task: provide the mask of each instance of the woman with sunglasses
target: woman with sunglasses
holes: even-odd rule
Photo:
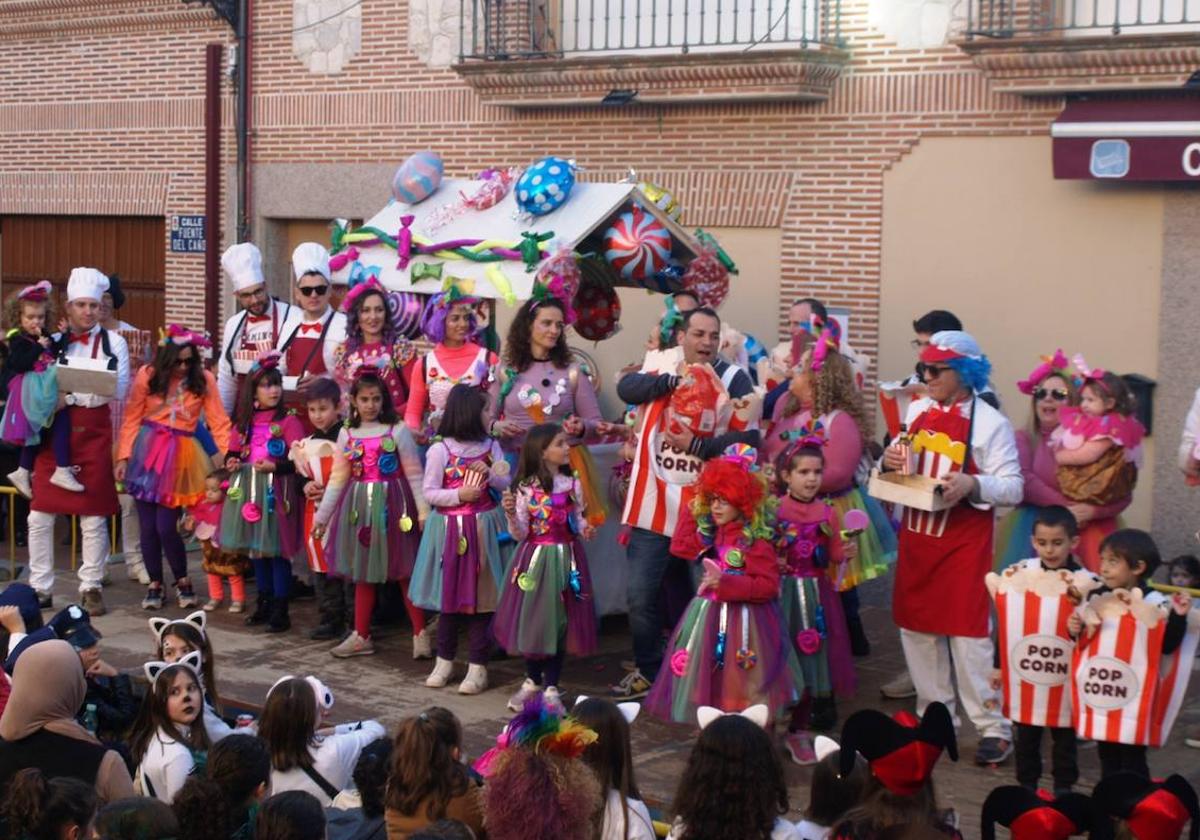
[[[215,377],[203,367],[199,350],[213,346],[206,336],[173,323],[163,331],[152,363],[141,368],[134,379],[121,426],[114,476],[137,503],[143,561],[151,578],[143,609],[160,609],[163,604],[163,554],[172,568],[180,608],[194,607],[198,601],[187,573],[186,550],[177,529],[181,508],[197,503],[204,495],[206,478],[214,465],[196,428],[203,421],[216,452],[224,453],[229,444],[230,420],[223,407]]]
[[[314,378],[334,371],[337,350],[346,339],[346,316],[330,306],[331,274],[328,250],[316,242],[305,242],[296,247],[292,256],[297,306],[292,308],[280,331],[284,341],[279,348],[283,355],[280,366],[284,377],[284,403],[287,408],[293,409],[308,435],[314,430],[308,420],[302,393]]]
[[[1031,398],[1031,412],[1027,428],[1016,431],[1016,439],[1024,483],[1023,502],[999,524],[995,564],[997,571],[1030,556],[1033,523],[1039,508],[1056,505],[1068,508],[1076,518],[1080,531],[1078,558],[1088,568],[1098,568],[1100,542],[1116,528],[1116,517],[1132,502],[1132,495],[1102,506],[1076,502],[1066,497],[1060,489],[1054,452],[1050,444],[1052,433],[1060,426],[1060,410],[1066,406],[1078,404],[1078,392],[1065,355],[1060,348],[1052,357],[1044,357],[1026,379],[1017,383],[1018,389]]]

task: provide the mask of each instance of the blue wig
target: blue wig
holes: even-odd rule
[[[952,358],[945,363],[957,373],[963,385],[976,393],[984,390],[988,386],[992,365],[986,356],[982,355],[977,358],[964,357]]]

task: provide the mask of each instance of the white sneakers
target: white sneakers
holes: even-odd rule
[[[453,670],[453,661],[437,657],[434,669],[426,679],[424,683],[426,687],[437,688],[443,688],[448,684]]]
[[[17,489],[17,491],[27,498],[32,498],[31,475],[30,470],[20,467],[6,476],[11,484]]]
[[[484,691],[488,686],[486,666],[477,664],[469,664],[466,675],[458,687],[458,693],[465,695],[476,695]],[[435,662],[435,667],[425,681],[425,686],[433,688],[443,688],[448,684],[451,678],[454,664],[452,660],[448,660],[438,657]]]
[[[337,658],[348,658],[356,656],[369,655],[376,653],[371,639],[359,636],[356,632],[352,631],[345,639],[330,651],[331,655]]]
[[[71,492],[82,493],[85,489],[83,485],[75,478],[75,467],[59,466],[54,471],[49,480],[51,484]]]
[[[433,633],[428,625],[424,630],[413,636],[413,659],[418,660],[434,658],[433,643]]]
[[[488,686],[486,666],[478,664],[469,664],[467,673],[465,677],[458,687],[458,693],[465,695],[476,695],[484,691]]]
[[[540,691],[536,683],[531,679],[526,677],[518,691],[511,696],[507,704],[507,708],[514,712],[520,712],[524,707],[525,702]]]

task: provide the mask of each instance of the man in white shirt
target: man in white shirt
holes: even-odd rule
[[[229,277],[241,309],[227,320],[222,335],[218,365],[218,389],[225,410],[232,417],[235,413],[239,386],[261,351],[277,348],[283,339],[283,328],[292,308],[289,304],[269,297],[262,271],[262,256],[257,247],[248,242],[233,245],[224,252],[221,259],[222,266]]]
[[[106,612],[100,590],[108,546],[107,518],[120,510],[113,473],[113,435],[108,402],[124,399],[131,379],[127,343],[118,333],[104,329],[99,323],[101,299],[109,287],[108,278],[96,269],[83,267],[72,270],[67,286],[67,333],[61,337],[65,346],[60,357],[98,360],[117,376],[114,397],[91,393],[65,393],[60,411],[68,412],[71,428],[70,452],[85,493],[71,492],[49,482],[56,465],[50,448],[44,448],[36,459],[33,472],[33,495],[28,523],[30,583],[38,593],[40,605],[48,608],[55,576],[53,534],[57,515],[78,516],[82,535],[81,564],[78,571],[82,606],[94,617]]]
[[[304,388],[317,377],[332,375],[336,362],[337,351],[346,340],[346,315],[334,310],[329,301],[331,286],[328,250],[318,243],[306,242],[297,246],[292,256],[296,305],[291,308],[281,331],[282,341],[278,348],[283,354],[281,367],[284,375],[285,406],[295,408],[307,431],[312,431],[308,424],[303,397]]]

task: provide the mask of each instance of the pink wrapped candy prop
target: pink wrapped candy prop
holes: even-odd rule
[[[550,257],[540,263],[535,280],[545,286],[549,286],[554,277],[561,278],[564,287],[570,299],[564,302],[570,303],[579,291],[582,276],[578,261],[578,257],[572,249],[559,246]]]

